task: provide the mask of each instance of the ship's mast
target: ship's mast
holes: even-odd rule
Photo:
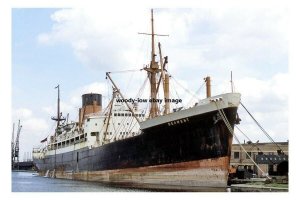
[[[151,32],[152,50],[151,57],[150,72],[150,76],[151,100],[150,113],[150,117],[153,118],[157,116],[158,114],[158,106],[156,101],[155,100],[157,99],[156,86],[156,75],[158,72],[158,64],[159,63],[155,62],[155,47],[154,28],[153,9],[151,9],[151,28],[152,32]]]
[[[59,84],[54,88],[57,89],[58,89],[58,93],[57,104],[57,115],[56,117],[52,117],[52,121],[53,120],[57,121],[57,129],[60,125],[60,121],[66,120],[66,118],[64,117],[62,117],[62,115],[60,111],[60,89]],[[56,134],[55,135],[56,137]]]
[[[60,120],[60,96],[59,85],[58,85],[54,88],[57,88],[57,123],[56,127],[58,127],[60,123],[59,124]]]
[[[150,106],[150,114],[149,112],[150,118],[153,118],[159,115],[159,111],[157,101],[156,103],[158,90],[156,75],[162,71],[159,69],[158,62],[155,61],[156,54],[155,53],[155,36],[169,36],[167,35],[155,34],[154,30],[154,26],[153,9],[151,9],[151,34],[147,33],[141,33],[139,34],[151,35],[151,45],[152,49],[151,54],[151,60],[149,69],[148,67],[144,68],[149,74],[150,86],[150,95],[151,99]],[[164,66],[161,66],[162,70],[164,70],[163,67]],[[166,77],[162,77],[164,81],[164,79]]]
[[[60,90],[59,85],[56,87],[54,87],[58,89],[58,93],[57,106],[57,128],[60,124]]]
[[[151,31],[152,29],[151,34],[151,36],[152,40],[151,38],[152,44],[152,49],[151,53],[152,51],[151,58],[151,67],[153,67],[155,62],[155,42],[154,38],[155,40],[154,35],[154,22],[153,13],[153,9],[151,9]]]
[[[169,76],[165,69],[165,67],[168,62],[168,56],[164,57],[164,64],[163,62],[161,50],[161,45],[162,44],[158,43],[160,57],[161,73],[160,80],[162,79],[163,84],[163,88],[165,101],[164,115],[169,114],[170,110],[170,105],[169,101],[167,101],[169,98]],[[158,86],[157,88],[159,88],[159,84]],[[158,93],[158,89],[157,90]]]

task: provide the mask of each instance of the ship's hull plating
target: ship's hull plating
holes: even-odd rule
[[[149,128],[145,129],[141,135],[107,144],[96,148],[89,149],[88,147],[70,152],[48,156],[43,159],[34,159],[35,164],[42,176],[48,171],[56,170],[56,177],[61,178],[66,178],[124,184],[128,186],[134,186],[146,188],[164,188],[183,189],[205,187],[226,187],[230,155],[231,149],[232,137],[224,123],[218,115],[218,110],[182,119],[172,123],[165,123]],[[235,122],[237,107],[223,109],[232,127]]]

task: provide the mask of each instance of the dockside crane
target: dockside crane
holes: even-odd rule
[[[11,141],[11,166],[13,170],[14,164],[14,131],[15,125],[13,122],[12,140]]]
[[[21,123],[20,125],[20,121],[19,119],[18,126],[16,140],[15,139],[14,148],[13,167],[13,169],[16,162],[17,164],[17,169],[19,169],[19,138],[22,127]]]

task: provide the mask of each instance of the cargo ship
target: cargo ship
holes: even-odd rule
[[[113,86],[112,97],[106,108],[102,110],[102,95],[94,93],[82,94],[82,106],[79,110],[78,122],[69,122],[63,117],[60,111],[60,89],[58,84],[57,116],[51,118],[58,123],[53,134],[41,141],[45,144],[42,148],[33,148],[33,162],[41,176],[100,182],[110,184],[122,185],[128,187],[190,191],[207,191],[211,188],[226,189],[227,183],[232,141],[232,131],[234,124],[240,122],[237,113],[241,95],[233,92],[211,96],[210,77],[205,77],[207,97],[199,101],[189,108],[178,108],[171,111],[170,106],[169,82],[170,76],[166,66],[168,62],[168,57],[162,57],[160,43],[158,46],[160,59],[156,59],[155,48],[155,36],[154,29],[153,10],[151,10],[151,33],[147,34],[151,36],[152,53],[151,51],[151,62],[142,69],[146,72],[150,83],[150,99],[157,99],[160,84],[165,98],[163,109],[160,109],[156,101],[151,101],[149,111],[140,110],[137,103],[130,103],[125,100],[124,96],[107,71],[106,76],[111,82]]]

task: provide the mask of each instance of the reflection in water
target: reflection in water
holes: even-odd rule
[[[112,187],[99,183],[91,182],[79,181],[60,179],[47,178],[39,176],[34,172],[12,172],[12,192],[145,192],[145,190],[133,189],[122,188],[116,187]]]
[[[15,171],[12,174],[12,192],[150,192],[177,191],[175,190],[171,190],[166,188],[158,190],[157,189],[153,190],[149,190],[132,188],[124,188],[115,186],[111,186],[96,182],[79,181],[75,180],[57,179],[39,176],[36,172],[32,172],[26,171],[27,172]],[[203,190],[196,189],[196,191],[201,192],[226,192],[226,188],[203,188]],[[231,191],[227,189],[227,193]]]

